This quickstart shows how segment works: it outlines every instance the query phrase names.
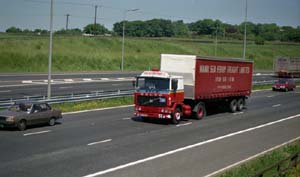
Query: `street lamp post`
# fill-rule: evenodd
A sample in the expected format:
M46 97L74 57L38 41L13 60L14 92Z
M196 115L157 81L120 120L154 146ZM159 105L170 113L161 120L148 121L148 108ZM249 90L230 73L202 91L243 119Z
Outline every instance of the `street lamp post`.
M126 10L124 11L123 20L123 25L122 40L122 54L121 67L121 71L124 71L124 54L125 50L124 46L125 42L125 25L126 21L125 23L126 18L126 14L127 12L131 12L139 10L140 9L128 9L130 10Z
M51 0L50 15L50 35L49 50L48 67L48 82L47 99L50 100L51 98L51 78L52 62L52 50L53 44L52 46L53 30L53 0Z
M218 26L216 26L216 30L215 41L215 48L214 55L217 56L217 50L218 40L217 35L218 37Z
M248 6L247 8L248 4L247 0L246 1L245 10L245 14L244 29L244 44L243 55L243 59L246 59L246 42L247 30L246 32L247 24L247 14Z

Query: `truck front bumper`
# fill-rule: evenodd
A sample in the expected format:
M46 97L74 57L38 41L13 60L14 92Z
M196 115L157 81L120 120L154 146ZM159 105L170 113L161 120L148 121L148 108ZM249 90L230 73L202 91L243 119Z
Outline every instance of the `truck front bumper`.
M171 119L171 114L165 113L151 113L139 112L135 112L134 115L138 117L144 117L160 119Z

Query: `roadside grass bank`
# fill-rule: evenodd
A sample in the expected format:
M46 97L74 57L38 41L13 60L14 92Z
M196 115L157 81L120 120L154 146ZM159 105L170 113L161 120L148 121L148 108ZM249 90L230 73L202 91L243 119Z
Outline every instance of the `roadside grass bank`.
M80 36L54 36L53 41L53 61L52 68L53 72L72 72L95 71L120 71L122 41L120 37L94 37L92 38ZM195 40L188 40L172 38L155 39L141 38L126 38L125 46L124 69L127 71L135 71L146 70L153 68L159 68L160 62L160 54L164 53L181 54L188 54L204 56L215 56L215 45L212 41L206 42ZM0 72L47 72L48 68L48 37L44 36L34 36L18 35L2 36L5 34L0 34ZM300 43L294 43L290 44L282 43L268 43L264 45L259 45L249 42L247 49L246 58L250 60L254 61L254 69L268 70L272 69L273 58L277 56L300 56ZM223 57L238 58L242 58L243 48L242 41L229 41L218 43L217 47L216 56Z
M296 154L300 155L300 141L299 139L289 144L274 150L254 159L253 159L238 166L233 168L226 171L222 174L217 175L217 177L253 177L259 173L275 165L275 167L265 172L263 176L266 177L272 176L289 177L299 177L300 175L300 165L298 164L297 168L290 168L285 172L287 173L279 174L277 171L277 165L279 162L284 160ZM282 168L288 168L288 166L290 162L289 160L282 162L281 167ZM299 155L298 158L300 158Z
M126 97L113 98L109 99L97 100L88 101L76 102L71 102L56 104L54 104L50 105L54 108L62 110L62 112L69 112L78 111L95 109L112 107L119 106L129 105L133 104L133 96L124 96Z

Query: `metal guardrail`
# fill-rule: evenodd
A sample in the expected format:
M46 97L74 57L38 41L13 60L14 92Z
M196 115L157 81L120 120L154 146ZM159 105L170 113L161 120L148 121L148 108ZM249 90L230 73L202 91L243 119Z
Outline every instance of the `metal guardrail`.
M134 90L115 90L113 91L97 91L89 93L73 94L66 95L60 96L54 96L49 100L44 96L27 96L23 98L15 99L4 100L0 100L0 108L6 108L13 104L14 103L20 101L29 101L27 100L41 102L46 102L50 104L60 103L71 102L87 101L91 100L104 99L114 98L126 96L131 95L133 94Z
M285 159L284 159L273 165L268 167L265 169L259 172L253 176L251 177L263 177L268 175L266 174L272 172L270 171L275 171L276 174L272 176L279 176L277 177L283 176L288 171L293 168L296 168L300 166L300 153L296 153ZM268 176L270 176L269 174Z

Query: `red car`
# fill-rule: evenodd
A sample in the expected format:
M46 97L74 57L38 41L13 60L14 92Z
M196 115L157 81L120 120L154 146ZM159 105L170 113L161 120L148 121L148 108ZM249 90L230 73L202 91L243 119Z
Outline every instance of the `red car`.
M279 80L273 84L272 89L273 91L277 90L281 90L286 91L286 92L290 90L292 91L296 88L296 84L295 84L294 80L290 79L281 79Z

